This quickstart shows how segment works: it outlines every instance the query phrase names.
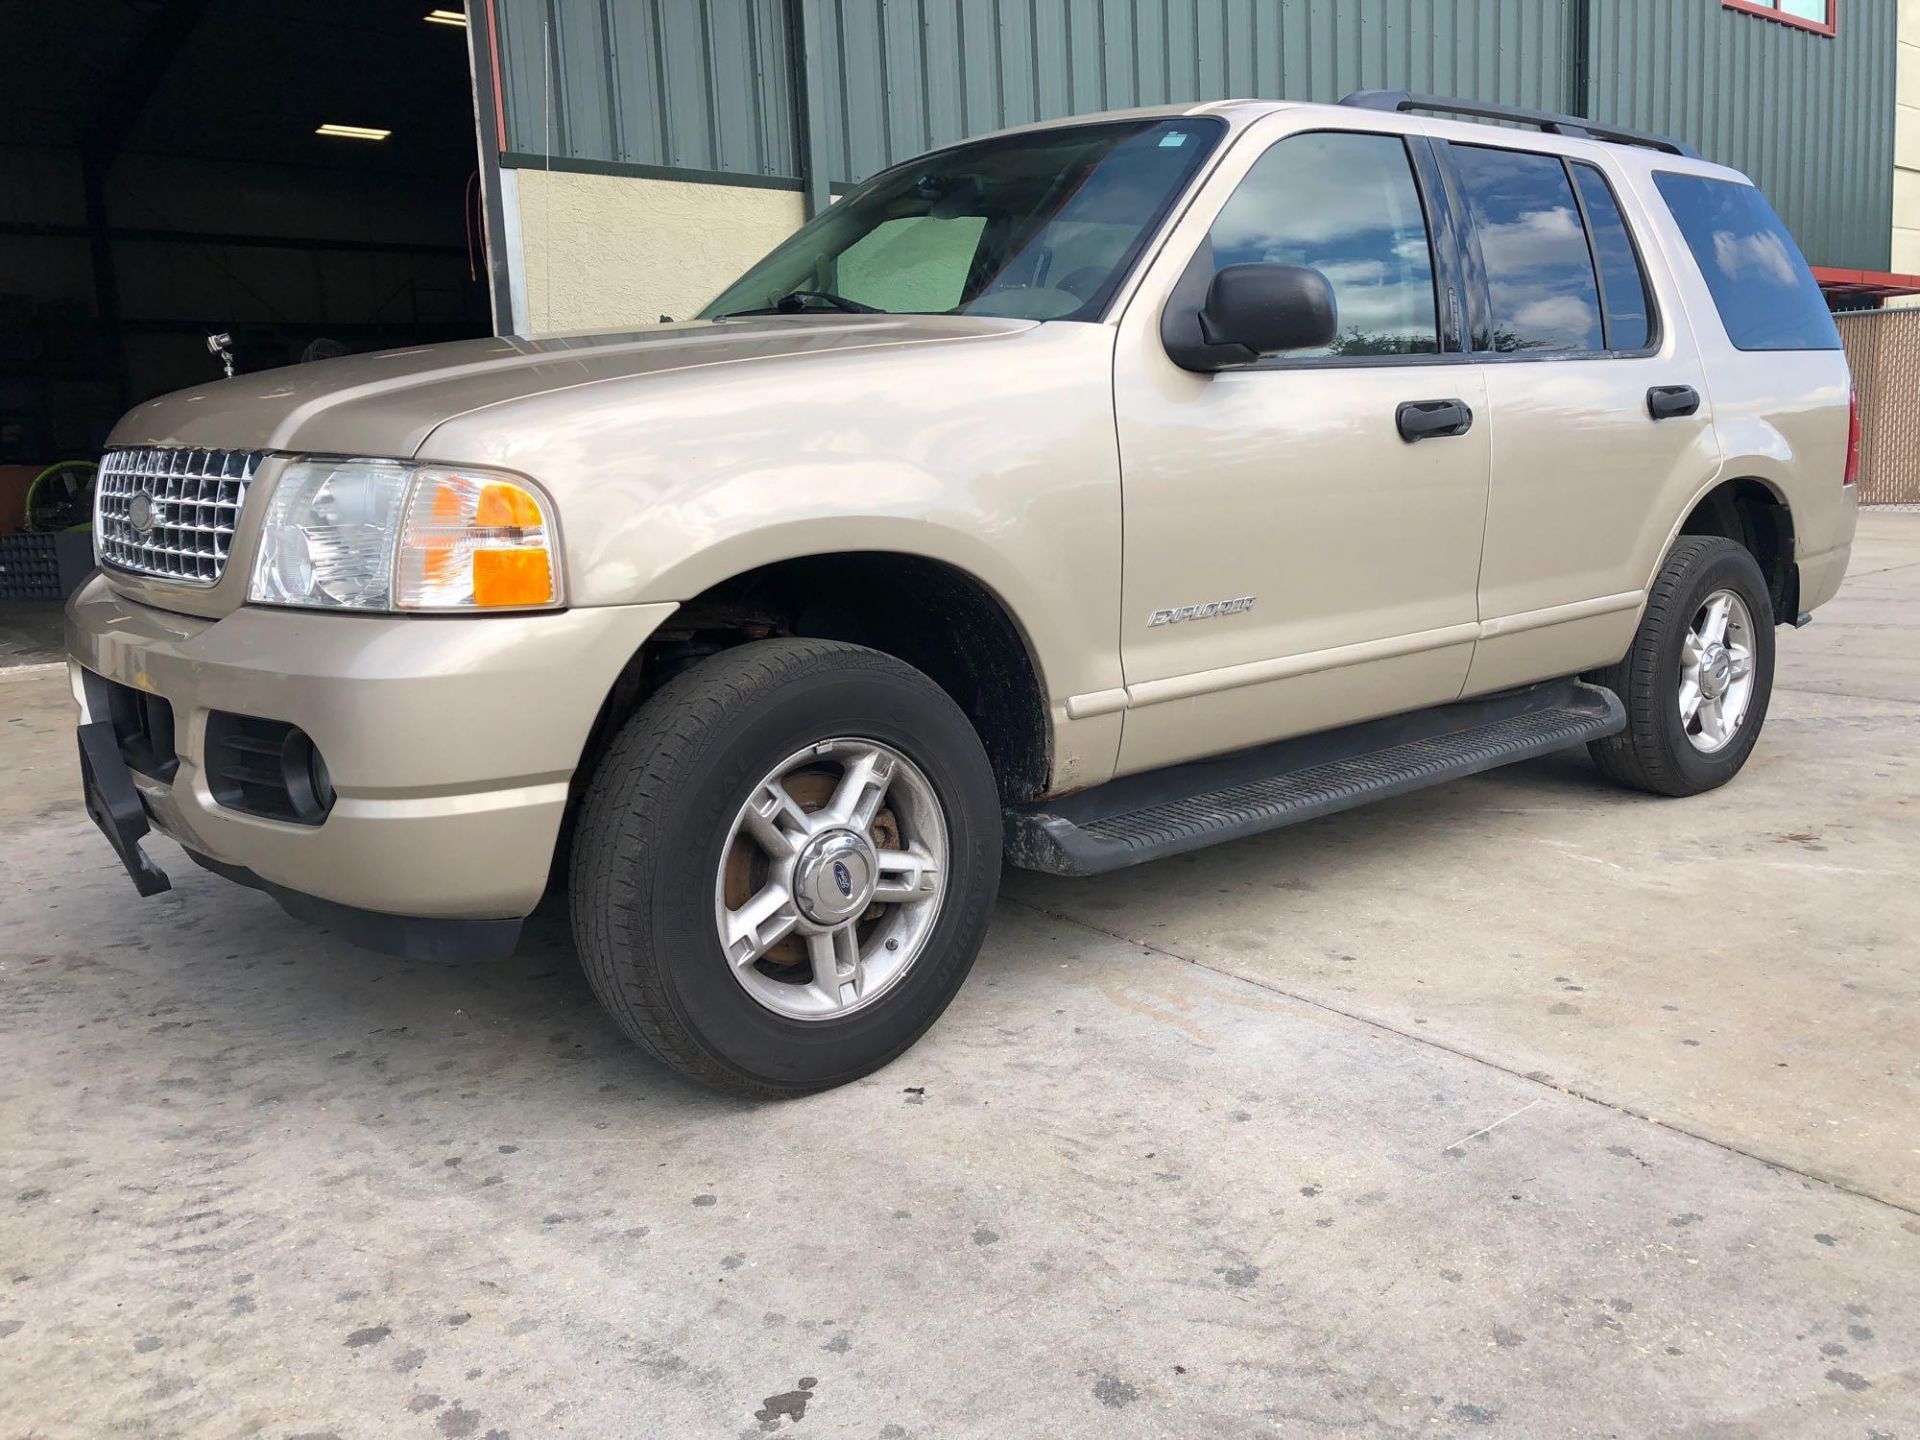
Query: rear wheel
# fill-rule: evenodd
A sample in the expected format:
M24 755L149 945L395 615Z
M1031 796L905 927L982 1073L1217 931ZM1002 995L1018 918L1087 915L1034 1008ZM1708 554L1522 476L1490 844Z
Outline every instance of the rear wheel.
M1627 711L1627 730L1591 744L1590 751L1602 772L1622 784L1664 796L1692 795L1724 784L1739 772L1756 743L1768 708L1774 664L1774 625L1767 587L1757 562L1746 548L1721 537L1686 537L1677 542L1656 579L1631 650L1621 662L1587 677L1615 691Z
M982 942L998 879L1001 818L993 777L978 737L952 701L923 674L878 652L834 642L781 640L752 643L708 659L669 682L626 724L591 780L571 850L571 907L576 940L589 981L624 1030L657 1058L696 1078L752 1094L794 1094L842 1083L879 1068L912 1044L948 1005Z

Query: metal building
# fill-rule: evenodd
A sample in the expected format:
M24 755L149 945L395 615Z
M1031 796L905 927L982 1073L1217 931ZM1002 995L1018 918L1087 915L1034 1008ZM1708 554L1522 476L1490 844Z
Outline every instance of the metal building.
M495 254L494 296L500 327L552 331L645 320L695 307L840 189L931 146L1035 119L1138 105L1243 96L1330 101L1357 87L1390 87L1521 104L1675 134L1755 177L1773 198L1817 268L1872 276L1889 269L1893 213L1897 7L1889 0L476 0L471 29Z

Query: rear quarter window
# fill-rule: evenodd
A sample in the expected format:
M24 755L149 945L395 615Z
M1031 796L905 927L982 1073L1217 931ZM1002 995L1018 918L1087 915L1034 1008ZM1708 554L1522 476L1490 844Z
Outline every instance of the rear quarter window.
M1799 248L1764 196L1753 185L1673 172L1657 172L1654 178L1701 271L1730 340L1737 349L1750 351L1839 349L1841 343L1832 316Z

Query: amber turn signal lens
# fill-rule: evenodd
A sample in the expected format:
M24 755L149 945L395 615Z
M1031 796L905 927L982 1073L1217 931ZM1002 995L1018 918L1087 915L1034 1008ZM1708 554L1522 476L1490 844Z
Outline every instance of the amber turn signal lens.
M475 605L480 607L503 606L537 606L549 603L553 597L551 568L546 551L538 549L519 548L515 549L476 549L472 556L472 586Z
M417 474L397 554L395 608L426 610L533 608L552 605L559 601L559 578L554 554L551 504L532 482L464 469L424 467Z
M537 527L544 523L539 504L527 490L511 482L495 481L487 483L481 490L476 505L475 524L484 527Z

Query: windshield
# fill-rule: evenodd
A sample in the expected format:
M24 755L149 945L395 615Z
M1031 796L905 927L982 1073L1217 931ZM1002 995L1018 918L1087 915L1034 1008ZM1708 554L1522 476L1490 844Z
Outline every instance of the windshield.
M946 149L884 172L811 221L705 308L705 319L757 313L827 313L842 310L979 315L1047 320L1097 318L1142 246L1226 128L1217 119L1201 117L1100 123L1035 131Z

